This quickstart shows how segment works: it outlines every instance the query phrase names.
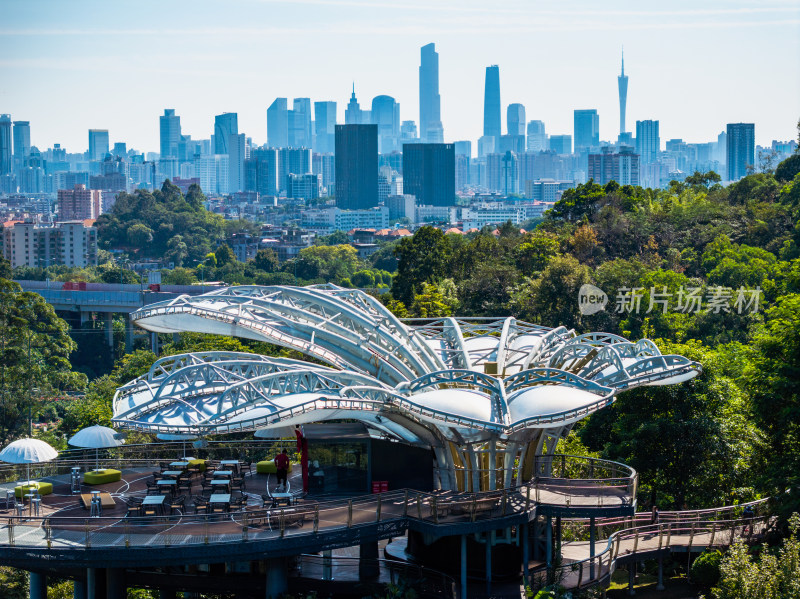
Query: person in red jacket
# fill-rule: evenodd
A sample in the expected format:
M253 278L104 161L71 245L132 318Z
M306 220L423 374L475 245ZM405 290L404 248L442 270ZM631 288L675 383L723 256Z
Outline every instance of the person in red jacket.
M290 462L286 449L284 449L282 453L280 453L275 457L274 462L276 467L278 488L285 489L287 482L288 470Z
M297 450L301 455L302 478L303 482L303 493L308 494L308 446L307 441L299 425L296 425L295 432L297 440Z

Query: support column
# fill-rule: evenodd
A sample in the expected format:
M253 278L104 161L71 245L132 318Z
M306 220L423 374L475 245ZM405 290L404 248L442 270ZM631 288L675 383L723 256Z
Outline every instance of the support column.
M332 550L326 550L322 552L323 561L322 570L322 574L323 580L328 581L332 579Z
M287 558L275 558L267 561L266 586L266 599L277 599L286 593L288 589Z
M636 562L631 562L628 567L629 571L629 575L628 594L630 596L635 596L635 588L634 588L636 568Z
M523 553L523 569L522 567L523 574L524 584L528 585L529 567L529 525L526 523L522 525L523 545L522 549Z
M548 569L552 567L553 563L553 534L552 517L548 515L546 522L546 565Z
M467 599L467 539L466 535L461 535L461 565L460 578L461 594L460 592L461 599Z
M134 341L134 328L130 313L125 316L125 327L126 331L125 342L125 349L126 353L130 353L133 351Z
M493 438L489 440L489 453L488 460L489 474L488 478L489 482L489 490L496 490L496 440Z
M79 579L73 580L73 599L87 599L87 585L85 580Z
M79 313L79 320L81 327L87 322L91 321L91 317L92 313L90 312L85 311L81 310Z
M176 599L177 595L176 591L175 590L167 589L162 589L159 591L159 595L160 599Z
M491 576L492 572L491 555L492 546L491 539L491 532L487 531L486 533L486 568L485 572L486 582L486 588L487 596L491 596Z
M158 334L154 332L151 332L151 350L152 350L154 354L158 355L159 353L159 347Z
M108 312L104 314L104 326L106 334L106 341L109 348L113 348L113 313Z
M86 599L104 599L106 596L106 578L104 569L96 568L87 568Z
M106 577L107 599L127 599L127 590L125 582L125 573L124 569L118 568L108 568L106 571Z
M595 565L594 561L595 553L595 540L596 534L595 521L595 517L590 517L590 565L589 572L590 580L594 580L595 576Z
M661 591L665 589L663 582L663 556L659 554L658 561L658 579L656 589L657 591Z
M562 556L562 524L561 517L557 516L555 520L555 553L559 560Z
M378 559L379 557L378 540L364 543L359 546L359 579L377 579L380 574L380 569Z
M47 599L47 575L33 572L29 572L29 599Z

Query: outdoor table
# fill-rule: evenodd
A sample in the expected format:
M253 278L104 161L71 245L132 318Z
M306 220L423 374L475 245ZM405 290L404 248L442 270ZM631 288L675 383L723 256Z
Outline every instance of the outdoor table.
M187 461L177 461L169 464L171 468L172 467L177 469L179 468L183 470L184 470L189 467L189 462Z
M276 492L272 494L272 506L275 507L282 505L291 506L293 502L293 495L290 493L286 493Z
M215 479L209 482L212 487L219 487L221 486L227 488L225 489L229 489L230 481L228 480Z
M37 494L33 493L29 493L24 495L24 497L28 499L29 503L29 517L32 517L33 513L33 501Z
M234 474L232 470L218 470L214 472L214 476L231 478L230 477Z
M151 505L159 507L159 511L163 511L163 506L165 499L165 495L153 495L144 497L142 504L143 506L147 505Z
M226 506L226 510L230 508L231 494L224 494L212 494L209 499L209 504L212 508L221 504Z
M156 482L156 485L161 489L168 489L171 493L175 489L177 485L177 481L173 479L161 479Z
M229 466L233 469L238 471L238 466L239 468L240 462L237 460L222 460L219 462L221 467L222 466Z
M178 470L170 470L166 471L163 471L161 474L166 477L178 477L182 475L184 471Z

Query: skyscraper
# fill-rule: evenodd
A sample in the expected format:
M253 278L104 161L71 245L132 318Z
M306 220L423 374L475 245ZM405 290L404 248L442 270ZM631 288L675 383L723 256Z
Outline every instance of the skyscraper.
M258 192L259 195L270 196L278 195L278 150L274 148L261 148L252 150L250 158L245 161L245 190Z
M400 108L398 103L392 97L385 95L375 96L372 102L371 115L372 123L378 125L378 147L379 153L389 153L398 149L398 141L400 134Z
M508 105L507 112L507 129L508 135L520 135L525 136L526 123L525 110L524 104L516 103Z
M747 174L748 167L754 166L755 160L754 124L750 123L732 123L727 125L726 156L727 154L727 181L737 181Z
M229 143L229 137L232 135L238 135L238 113L224 113L215 116L214 135L214 153L219 155L224 154L230 154Z
M378 198L378 125L348 124L336 125L335 142L335 188L336 206L345 210L368 209L377 206Z
M0 114L0 176L12 173L12 123L10 114Z
M636 121L636 151L640 158L641 164L645 165L657 162L660 149L659 120L645 120L643 121Z
M549 147L551 151L558 155L568 154L572 154L572 136L568 135L551 135L549 141Z
M439 143L443 141L443 134L440 110L439 79L439 57L433 42L421 47L421 60L419 71L420 117L420 136L423 141L434 143Z
M308 98L295 98L293 101L293 110L289 112L289 146L294 147L301 147L312 148L312 127L311 100Z
M159 117L160 125L160 159L173 158L178 159L178 150L181 138L181 132L180 117L175 115L175 109L164 109L164 115Z
M109 152L109 135L108 130L95 129L91 129L88 131L89 141L89 160L97 160L102 161Z
M330 101L322 101L314 103L315 117L315 131L314 150L320 153L333 153L335 144L336 102Z
M486 67L485 84L484 109L484 136L493 136L498 143L501 133L501 110L500 91L499 68L497 65Z
M245 147L246 139L244 134L233 134L229 135L227 144L229 159L228 192L233 193L243 191L245 182L244 177Z
M356 97L353 84L352 94L345 111L345 124L362 124L362 112Z
M627 94L628 78L624 73L624 53L623 51L621 67L621 73L618 77L619 103L620 103L620 135L626 133L626 104Z
M602 152L598 154L589 154L588 163L589 177L599 184L604 185L613 180L622 185L629 185L638 186L640 183L639 170L640 172L639 156L627 148L615 154L610 146L602 147Z
M403 193L416 196L417 205L450 206L455 204L455 151L454 144L422 143L418 144L403 144Z
M267 141L269 146L273 148L288 147L288 119L287 98L276 98L267 110Z
M574 140L575 152L577 153L588 148L599 146L599 116L596 109L588 109L584 110L574 110Z
M540 120L531 120L527 126L527 152L538 152L547 150L548 145L544 122Z

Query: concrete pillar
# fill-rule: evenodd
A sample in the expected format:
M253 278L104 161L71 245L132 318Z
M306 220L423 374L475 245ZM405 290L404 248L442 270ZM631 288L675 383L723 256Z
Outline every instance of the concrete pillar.
M30 599L47 599L47 575L33 572L29 572L29 595Z
M87 322L91 321L91 312L89 312L81 310L79 313L79 321L81 326Z
M106 595L106 578L104 569L96 568L87 568L86 599L105 599Z
M522 543L523 543L522 550L522 555L523 565L522 570L523 572L524 584L528 584L529 568L529 527L527 523L522 525L522 536L523 534Z
M288 567L286 558L276 558L267 561L266 588L266 599L277 599L288 591L288 575L287 571Z
M590 561L589 576L592 581L595 577L595 565L594 561L595 553L595 540L596 534L595 521L595 517L590 517L590 558L592 558Z
M658 579L656 589L657 591L661 591L665 589L663 582L663 556L659 554L658 561Z
M461 562L460 581L461 591L460 595L461 599L467 599L467 536L462 534L461 537Z
M553 532L552 517L548 515L546 518L546 565L548 569L552 567L553 561Z
M159 347L158 334L154 332L151 332L151 349L154 354L158 355L159 353Z
M125 330L126 334L125 339L125 349L126 353L130 353L133 351L134 339L134 328L132 320L129 313L125 317Z
M359 546L359 580L377 579L380 574L378 541L365 542Z
M332 580L332 550L326 550L322 552L323 562L322 571L323 569L323 580Z
M634 586L636 573L636 562L631 562L628 567L629 572L628 595L633 597L635 594L635 590Z
M486 564L485 568L486 582L486 588L487 596L491 596L491 578L492 572L491 555L492 553L491 532L486 531Z
M125 573L124 569L118 568L108 568L106 571L106 577L107 599L127 599L127 591L125 579Z
M73 580L73 599L87 599L87 585L85 580L79 579Z
M179 333L173 333L172 335L172 339L173 343L177 345L180 341L180 337Z
M177 598L177 594L175 590L160 589L159 594L160 599L175 599Z
M113 348L113 313L109 312L104 314L104 326L106 334L106 339L107 345L111 348Z
M489 490L496 490L496 441L493 437L489 442L489 458L488 460L489 474L488 478L489 482Z

